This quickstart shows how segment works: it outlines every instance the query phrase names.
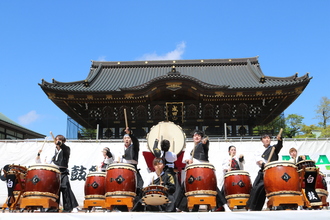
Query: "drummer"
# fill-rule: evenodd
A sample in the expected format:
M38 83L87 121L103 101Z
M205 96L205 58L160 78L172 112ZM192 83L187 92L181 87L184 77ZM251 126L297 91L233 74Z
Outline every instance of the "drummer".
M236 170L243 170L244 168L244 163L245 163L244 159L244 155L242 155L236 156L236 147L232 145L228 148L229 157L226 157L223 161L222 166L224 174L229 171Z
M165 172L164 173L165 161L161 158L154 158L153 162L153 166L155 170L154 172L150 173L148 178L146 182L145 183L144 187L146 187L150 185L160 185L165 186L168 190L168 194L171 195L175 192L176 188L175 186L174 177L171 173ZM168 203L163 205L162 204L161 209L164 211L172 211L167 208L167 206L171 205L171 203ZM147 208L151 211L153 211L157 210L157 207L148 206Z
M208 161L209 141L207 137L204 138L204 132L199 130L195 130L193 134L194 147L190 154L185 155L182 162L187 164L198 163L208 163Z
M289 152L290 156L290 160L289 161L296 163L297 163L303 160L306 160L306 157L307 156L303 155L298 156L298 159L297 156L297 152L296 148L292 147L293 148L290 148Z
M140 196L143 185L143 180L138 168L137 167L138 163L139 149L140 151L139 145L139 141L134 135L133 136L129 127L128 127L124 130L125 134L123 138L124 143L124 147L123 151L118 158L115 162L123 163L127 163L132 165L135 167L137 175L137 194Z
M63 212L73 212L71 211L77 212L77 209L78 203L71 189L71 188L68 175L69 175L68 165L70 156L70 148L65 144L66 140L66 138L62 135L57 135L55 138L55 144L56 146L55 151L55 155L53 156L52 161L55 165L57 165L61 173L61 183L58 201L58 205L59 203L60 197L60 193L62 194L63 208L64 208Z
M175 202L180 192L180 184L178 183L178 179L175 171L174 170L174 163L177 159L177 155L169 150L170 148L170 141L166 139L162 140L160 146L161 144L161 150L159 150L158 145L158 139L156 139L155 142L153 149L154 154L156 158L163 158L161 159L165 162L163 170L164 168L165 175L172 175L174 179L175 188L177 189L174 195L169 195L169 200L172 202L166 207L166 211L172 212L176 212Z
M182 162L188 164L210 163L209 162L208 158L209 146L209 142L208 137L204 137L204 132L199 130L195 130L193 133L194 148L188 156L184 157ZM226 211L231 211L226 203L227 203L223 195L217 187L217 194L216 198L217 206L218 210L223 209ZM185 195L184 184L182 184L181 191L182 191L181 195L178 199L177 204L178 209L182 211L186 211L187 209L187 199ZM199 207L195 207L192 211L197 211Z
M264 188L263 173L264 168L265 164L269 162L276 161L280 158L279 157L278 155L283 146L282 141L282 137L279 135L276 137L278 141L276 145L270 146L271 141L271 137L269 134L265 134L261 136L261 141L265 149L263 153L260 151L255 154L256 164L261 168L259 169L257 177L256 177L251 190L250 197L247 203L247 205L251 211L261 211L263 207L266 197L266 193ZM275 149L271 157L269 159L273 146Z
M111 153L109 148L107 147L105 147L102 151L103 155L103 159L104 158L100 166L100 170L103 172L105 172L106 171L108 166L112 163L113 163L114 160L113 159L112 153Z

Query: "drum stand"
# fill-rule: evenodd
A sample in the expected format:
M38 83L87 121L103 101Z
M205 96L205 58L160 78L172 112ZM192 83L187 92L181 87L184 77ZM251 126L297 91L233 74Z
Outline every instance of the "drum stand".
M246 205L249 198L230 198L232 199L227 199L227 203L228 207L232 210L236 205L237 209L239 207L245 207L246 210L248 210L248 207Z
M95 207L101 207L103 210L105 207L105 199L86 199L85 198L84 203L83 209L87 211L91 212L92 208Z
M189 211L193 211L192 210L195 204L196 205L207 205L209 210L214 210L216 207L216 196L210 195L211 196L205 195L201 196L195 195L197 196L188 196L187 198L188 202L187 204Z
M128 211L131 211L133 207L134 202L134 198L129 196L112 196L110 197L106 197L105 201L104 208L112 211L115 205L116 206L123 205L127 207Z
M31 210L35 210L39 208L48 210L49 209L53 209L57 211L59 208L58 203L53 199L49 198L45 198L36 196L37 197L30 198L32 197L28 197L22 198L20 206L21 211L22 213L25 209L30 211Z
M12 192L14 193L14 200L15 200L8 208L7 201L11 198L7 198L6 202L4 203L2 207L2 211L4 212L7 207L9 210L9 212L13 212L14 210L18 210L20 205L21 199L22 194L24 193L25 185L21 180L20 178L20 174L16 172L15 173L16 178L18 181L17 185L18 184L20 185L20 189L22 190Z
M270 209L274 208L272 207L283 206L291 206L296 207L305 205L304 204L303 197L300 195L277 195L275 196L270 196L272 197L268 198L267 207Z

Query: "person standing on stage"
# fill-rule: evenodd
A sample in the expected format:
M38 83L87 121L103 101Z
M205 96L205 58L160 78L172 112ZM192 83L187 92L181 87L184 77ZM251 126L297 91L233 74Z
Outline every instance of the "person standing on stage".
M271 136L267 134L265 134L261 136L261 140L263 145L265 149L263 153L262 152L262 151L255 154L256 163L260 168L254 182L251 190L250 197L247 203L249 210L256 211L261 211L263 207L266 197L266 193L264 187L264 179L263 181L264 173L264 168L265 164L269 162L276 161L280 158L279 157L278 155L283 146L282 141L282 137L279 135L276 137L278 141L276 145L270 146L271 140ZM273 147L274 149L272 156L270 155L272 151Z
M289 152L290 156L290 160L289 161L296 163L297 163L303 160L306 160L306 156L305 155L301 155L297 157L297 151L296 149L292 147L293 148L290 148Z
M238 158L236 155L236 147L232 145L230 145L228 150L229 156L230 157L226 157L223 161L222 166L224 174L229 171L236 170L243 170L244 168L244 156L241 154Z
M194 147L189 156L183 159L183 163L190 164L209 163L208 157L209 149L209 141L207 137L204 137L204 132L199 130L195 130L193 134ZM223 195L217 187L217 194L216 198L217 206L218 210L223 209L226 211L231 211L226 203L227 203ZM183 194L185 193L184 188L184 184L182 184L181 191L181 193L178 199L177 205L178 209L182 211L186 211L187 209L187 199L185 195ZM199 207L194 207L193 211L197 211Z
M52 162L56 165L57 165L61 173L61 184L59 194L58 203L59 205L60 199L60 194L62 194L63 210L63 212L72 212L78 205L78 203L71 189L71 188L68 175L69 175L68 165L70 156L70 149L66 144L65 146L66 138L62 135L57 135L55 138L55 143L56 147L55 150L55 154L52 159Z
M137 175L137 192L138 196L141 193L143 185L143 180L138 168L137 167L138 163L139 151L140 150L139 146L139 142L137 138L133 135L132 135L131 131L128 126L125 130L125 134L123 138L124 144L124 151L119 157L117 162L127 163L132 165L135 167Z
M111 153L109 148L107 147L105 147L102 151L103 155L103 159L104 158L101 164L100 169L102 172L106 172L108 166L112 163L113 163L114 160L113 159L112 153Z
M195 163L206 163L210 162L208 160L209 142L208 137L204 138L204 132L200 131L201 130L196 130L193 134L194 147L190 154L190 155L183 160L183 163L190 164Z

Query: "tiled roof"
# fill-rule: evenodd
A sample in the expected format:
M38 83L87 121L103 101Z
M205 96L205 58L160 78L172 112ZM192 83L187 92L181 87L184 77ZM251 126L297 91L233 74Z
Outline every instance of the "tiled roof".
M261 69L258 61L258 57L250 57L252 58L229 59L186 60L166 61L139 61L109 62L93 61L88 75L85 80L73 82L65 83L54 80L50 83L42 81L41 87L57 91L78 92L109 92L120 91L128 89L140 89L145 87L152 82L162 79L182 79L194 81L204 87L211 89L227 88L230 89L261 89L272 88L295 85L308 81L311 79L307 74L301 77L295 75L288 77L277 77L265 76ZM177 74L169 74L174 66ZM260 83L261 78L265 79L265 83Z
M10 119L6 116L0 112L0 124L5 125L8 127L12 128L11 129L19 131L26 134L28 138L43 138L46 136L28 129L24 127Z

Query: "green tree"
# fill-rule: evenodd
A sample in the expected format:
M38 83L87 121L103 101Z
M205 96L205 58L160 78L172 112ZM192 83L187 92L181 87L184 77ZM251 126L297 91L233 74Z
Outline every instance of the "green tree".
M303 116L295 114L289 114L285 119L286 124L285 131L286 137L287 135L290 139L291 138L295 136L300 134L299 133L304 125L302 122L302 121L304 118Z
M319 137L326 138L330 137L330 126L325 127L327 128L322 129L321 134L321 136Z
M316 113L317 113L316 118L319 118L321 120L320 125L325 129L326 129L328 120L330 119L330 99L329 99L326 97L322 97L320 103L321 104L317 106Z
M96 129L86 128L81 128L80 135L81 133L81 139L96 139Z
M316 138L316 134L313 134L312 131L317 130L321 130L320 128L314 125L306 126L308 125L303 125L301 129L300 128L300 132L303 134L301 135L294 136L297 138Z

